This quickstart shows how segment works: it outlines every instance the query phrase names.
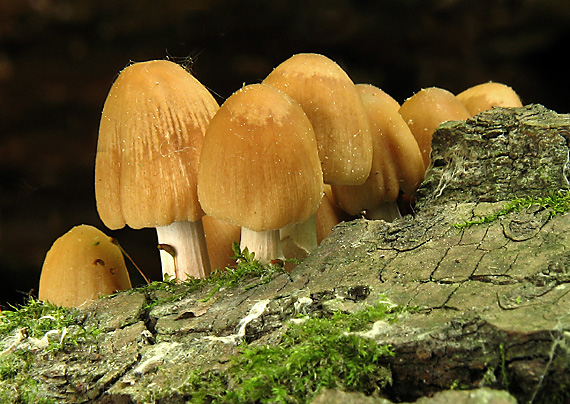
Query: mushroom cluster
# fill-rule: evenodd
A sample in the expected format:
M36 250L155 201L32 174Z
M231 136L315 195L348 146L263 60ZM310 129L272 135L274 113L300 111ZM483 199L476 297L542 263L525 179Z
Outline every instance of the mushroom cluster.
M382 90L370 84L355 84L339 65L321 54L296 54L280 64L261 83L245 85L219 105L207 89L185 69L173 62L162 60L133 63L120 72L105 101L101 118L95 168L95 186L97 207L101 220L110 229L156 227L164 278L207 278L213 269L224 269L231 264L232 244L237 241L264 263L307 257L340 221L363 215L370 219L392 220L400 216L423 180L430 163L431 142L435 129L445 121L466 119L493 106L516 107L523 105L511 87L498 83L484 83L456 95L438 87L424 88L400 104ZM40 298L66 305L75 305L89 297L59 300L53 285L80 273L77 265L87 266L96 280L80 275L87 282L100 282L107 287L93 288L93 293L105 293L131 286L118 258L109 280L93 270L108 266L111 259L92 256L91 249L105 245L104 237L90 242L93 235L74 246L62 247L59 239L48 253L42 274ZM64 238L89 229L82 226L73 230Z

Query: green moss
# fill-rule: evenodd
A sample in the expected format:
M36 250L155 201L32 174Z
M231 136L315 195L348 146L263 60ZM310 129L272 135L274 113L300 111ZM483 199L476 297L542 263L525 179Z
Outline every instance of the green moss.
M4 352L0 353L0 402L5 403L23 403L21 404L33 403L46 404L55 403L55 400L43 397L39 391L36 381L29 377L29 372L33 366L36 354L29 350L25 349L17 349L12 352Z
M284 273L283 265L275 264L264 265L255 259L255 254L248 251L248 249L241 250L238 243L234 242L232 247L234 254L233 258L236 262L236 266L214 271L208 278L202 279L190 278L180 283L175 279L166 279L163 281L153 283L133 290L146 292L150 294L155 291L160 290L164 290L169 292L170 296L165 299L150 299L147 308L151 308L159 304L180 300L189 294L196 291L208 287L212 288L201 301L207 301L222 288L228 288L235 287L243 281L247 279L259 279L259 281L248 285L245 289L249 289L270 281L276 273Z
M359 333L368 330L373 323L380 320L393 321L403 309L383 302L353 314L337 312L330 318L306 318L298 322L290 323L280 343L274 346L243 346L240 354L233 359L228 370L222 373L212 371L192 373L186 384L185 395L190 403L302 403L310 401L322 387L339 388L348 391L359 391L370 394L380 391L391 382L391 373L385 359L393 354L389 345L380 345L372 339L363 336Z
M500 217L513 212L517 212L530 207L536 205L544 209L548 210L550 217L566 213L570 210L570 191L560 190L555 192L550 192L547 196L541 197L519 198L514 199L508 203L499 211L486 216L471 220L467 220L461 223L454 224L453 226L459 229L468 228L475 225L493 222Z
M38 386L36 381L26 376L34 362L35 354L27 350L18 350L8 355L0 355L0 402L4 403L31 404L55 404L57 401L51 398L43 397Z
M57 306L46 302L43 302L30 298L26 304L17 307L13 306L11 310L5 310L0 313L0 338L5 338L12 334L18 329L23 335L24 339L30 338L39 339L43 338L50 332L63 334L57 343L52 341L45 348L48 352L60 350L66 345L77 345L79 341L95 338L101 331L94 327L87 328L78 326L78 310L72 309ZM3 343L0 343L0 349L6 349L4 345L8 339L4 339Z
M31 298L26 304L18 307L12 307L13 310L5 310L0 313L0 336L5 336L11 333L16 329L25 328L28 336L36 338L43 336L46 332L56 329L62 329L76 322L75 316L71 312L71 310L46 303L41 302Z
M100 331L95 328L86 328L78 325L79 319L77 310L64 308L30 299L27 304L0 312L0 403L25 403L44 404L57 403L54 399L47 397L40 389L37 381L30 377L37 355L50 355L67 347L77 345L82 342L94 339Z
M500 369L502 378L502 382L504 387L508 392L509 388L509 383L507 370L506 359L506 351L504 345L501 343L499 346L500 356L501 360Z

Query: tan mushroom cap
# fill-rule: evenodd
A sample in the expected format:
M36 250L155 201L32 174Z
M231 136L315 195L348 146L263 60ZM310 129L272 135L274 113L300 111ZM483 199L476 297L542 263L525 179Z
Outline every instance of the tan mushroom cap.
M314 133L310 123L299 104L280 90L264 84L255 84L244 87L229 97L214 116L205 135L199 171L198 193L203 209L207 214L244 227L254 231L277 230L290 223L305 221L315 212L320 203L322 190L322 173Z
M352 215L356 215L367 210L372 210L386 202L395 202L401 190L405 193L414 194L424 177L425 170L422 156L417 143L409 128L390 100L386 98L383 91L371 85L356 85L370 121L374 152L371 173L364 184L355 186L332 186L333 193L336 201L343 210Z
M386 102L386 103L397 111L399 110L400 104L393 97L383 90L373 85L369 84L357 84L356 87L360 95L361 94L370 94L377 98L379 98Z
M425 168L429 166L430 162L431 144L434 131L438 126L444 122L454 120L463 120L469 118L470 114L460 101L450 92L444 89L435 87L429 87L421 90L405 101L400 108L399 112L409 127L417 142L423 157Z
M131 284L122 253L119 247L111 242L110 238L96 228L88 225L78 225L56 240L46 255L41 274L39 289L39 300L48 301L54 304L66 307L78 307L87 301L96 299L103 295L111 294L117 291L131 288Z
M157 60L130 65L122 71L110 90L103 109L100 126L95 173L95 186L98 212L104 224L111 229L120 229L126 224L133 228L165 226L177 221L196 221L204 215L197 198L197 171L204 133L208 124L218 107L213 97L201 83L179 65L165 60Z
M312 123L317 140L320 159L325 183L334 184L362 184L369 175L372 158L372 146L368 122L364 108L352 81L343 69L327 57L317 54L297 54L280 64L262 82L277 87L299 102Z
M481 112L488 110L495 106L500 107L522 107L522 103L516 92L510 87L504 84L495 82L487 82L471 87L457 95L457 99L464 105L472 116L476 115Z

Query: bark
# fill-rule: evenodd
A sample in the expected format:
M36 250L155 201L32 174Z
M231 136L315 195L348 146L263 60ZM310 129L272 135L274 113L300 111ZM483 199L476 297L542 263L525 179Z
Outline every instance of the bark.
M537 205L499 216L490 222L459 229L453 225L498 212L514 197L544 196L546 192L569 188L566 179L570 115L558 115L537 105L518 109L495 109L465 122L444 124L435 135L432 158L434 166L418 194L418 214L389 222L360 219L338 225L328 239L290 274L279 274L266 283L252 278L233 288L222 289L205 300L212 288L186 292L186 286L173 286L165 290L136 291L101 300L82 311L77 323L102 329L98 339L53 355L40 351L29 377L36 381L46 396L57 397L58 402L152 402L152 392L162 391L169 400L156 402L185 402L184 383L192 369L226 371L229 359L240 351L232 342L243 340L251 345L277 344L289 321L300 312L314 316L326 316L337 310L355 312L382 299L407 308L396 322L377 322L367 335L379 344L390 344L395 355L384 359L391 370L392 383L381 392L382 398L331 390L323 391L313 402L385 403L389 402L466 403L492 402L547 403L565 402L569 399L570 293L570 215L551 215L551 210Z

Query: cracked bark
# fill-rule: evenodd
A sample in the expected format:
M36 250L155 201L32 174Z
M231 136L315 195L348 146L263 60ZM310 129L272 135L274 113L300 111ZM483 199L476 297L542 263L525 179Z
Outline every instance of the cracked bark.
M548 212L536 207L499 217L494 221L459 230L452 225L498 211L513 197L541 196L549 190L567 189L568 145L570 118L535 105L519 109L496 109L464 122L443 124L435 135L432 159L435 164L419 192L416 217L407 216L392 223L360 219L340 224L322 245L289 275L279 275L267 283L248 288L259 281L250 280L236 288L221 290L205 301L210 289L194 292L172 302L169 298L184 290L123 293L109 299L103 299L84 311L79 321L105 330L95 342L51 356L40 354L30 376L61 402L142 402L153 398L147 386L166 392L172 402L188 400L181 389L191 369L209 369L224 372L230 357L239 353L236 346L209 338L233 336L256 302L267 299L265 310L246 325L244 340L251 344L277 344L288 320L301 313L319 316L339 308L352 313L383 298L414 309L373 335L378 344L391 344L396 356L385 358L392 371L393 382L384 395L394 402L411 401L453 388L474 389L488 387L509 391L521 403L563 402L569 398L570 294L570 214L549 218ZM345 393L326 391L327 403ZM147 310L149 301L164 301Z

